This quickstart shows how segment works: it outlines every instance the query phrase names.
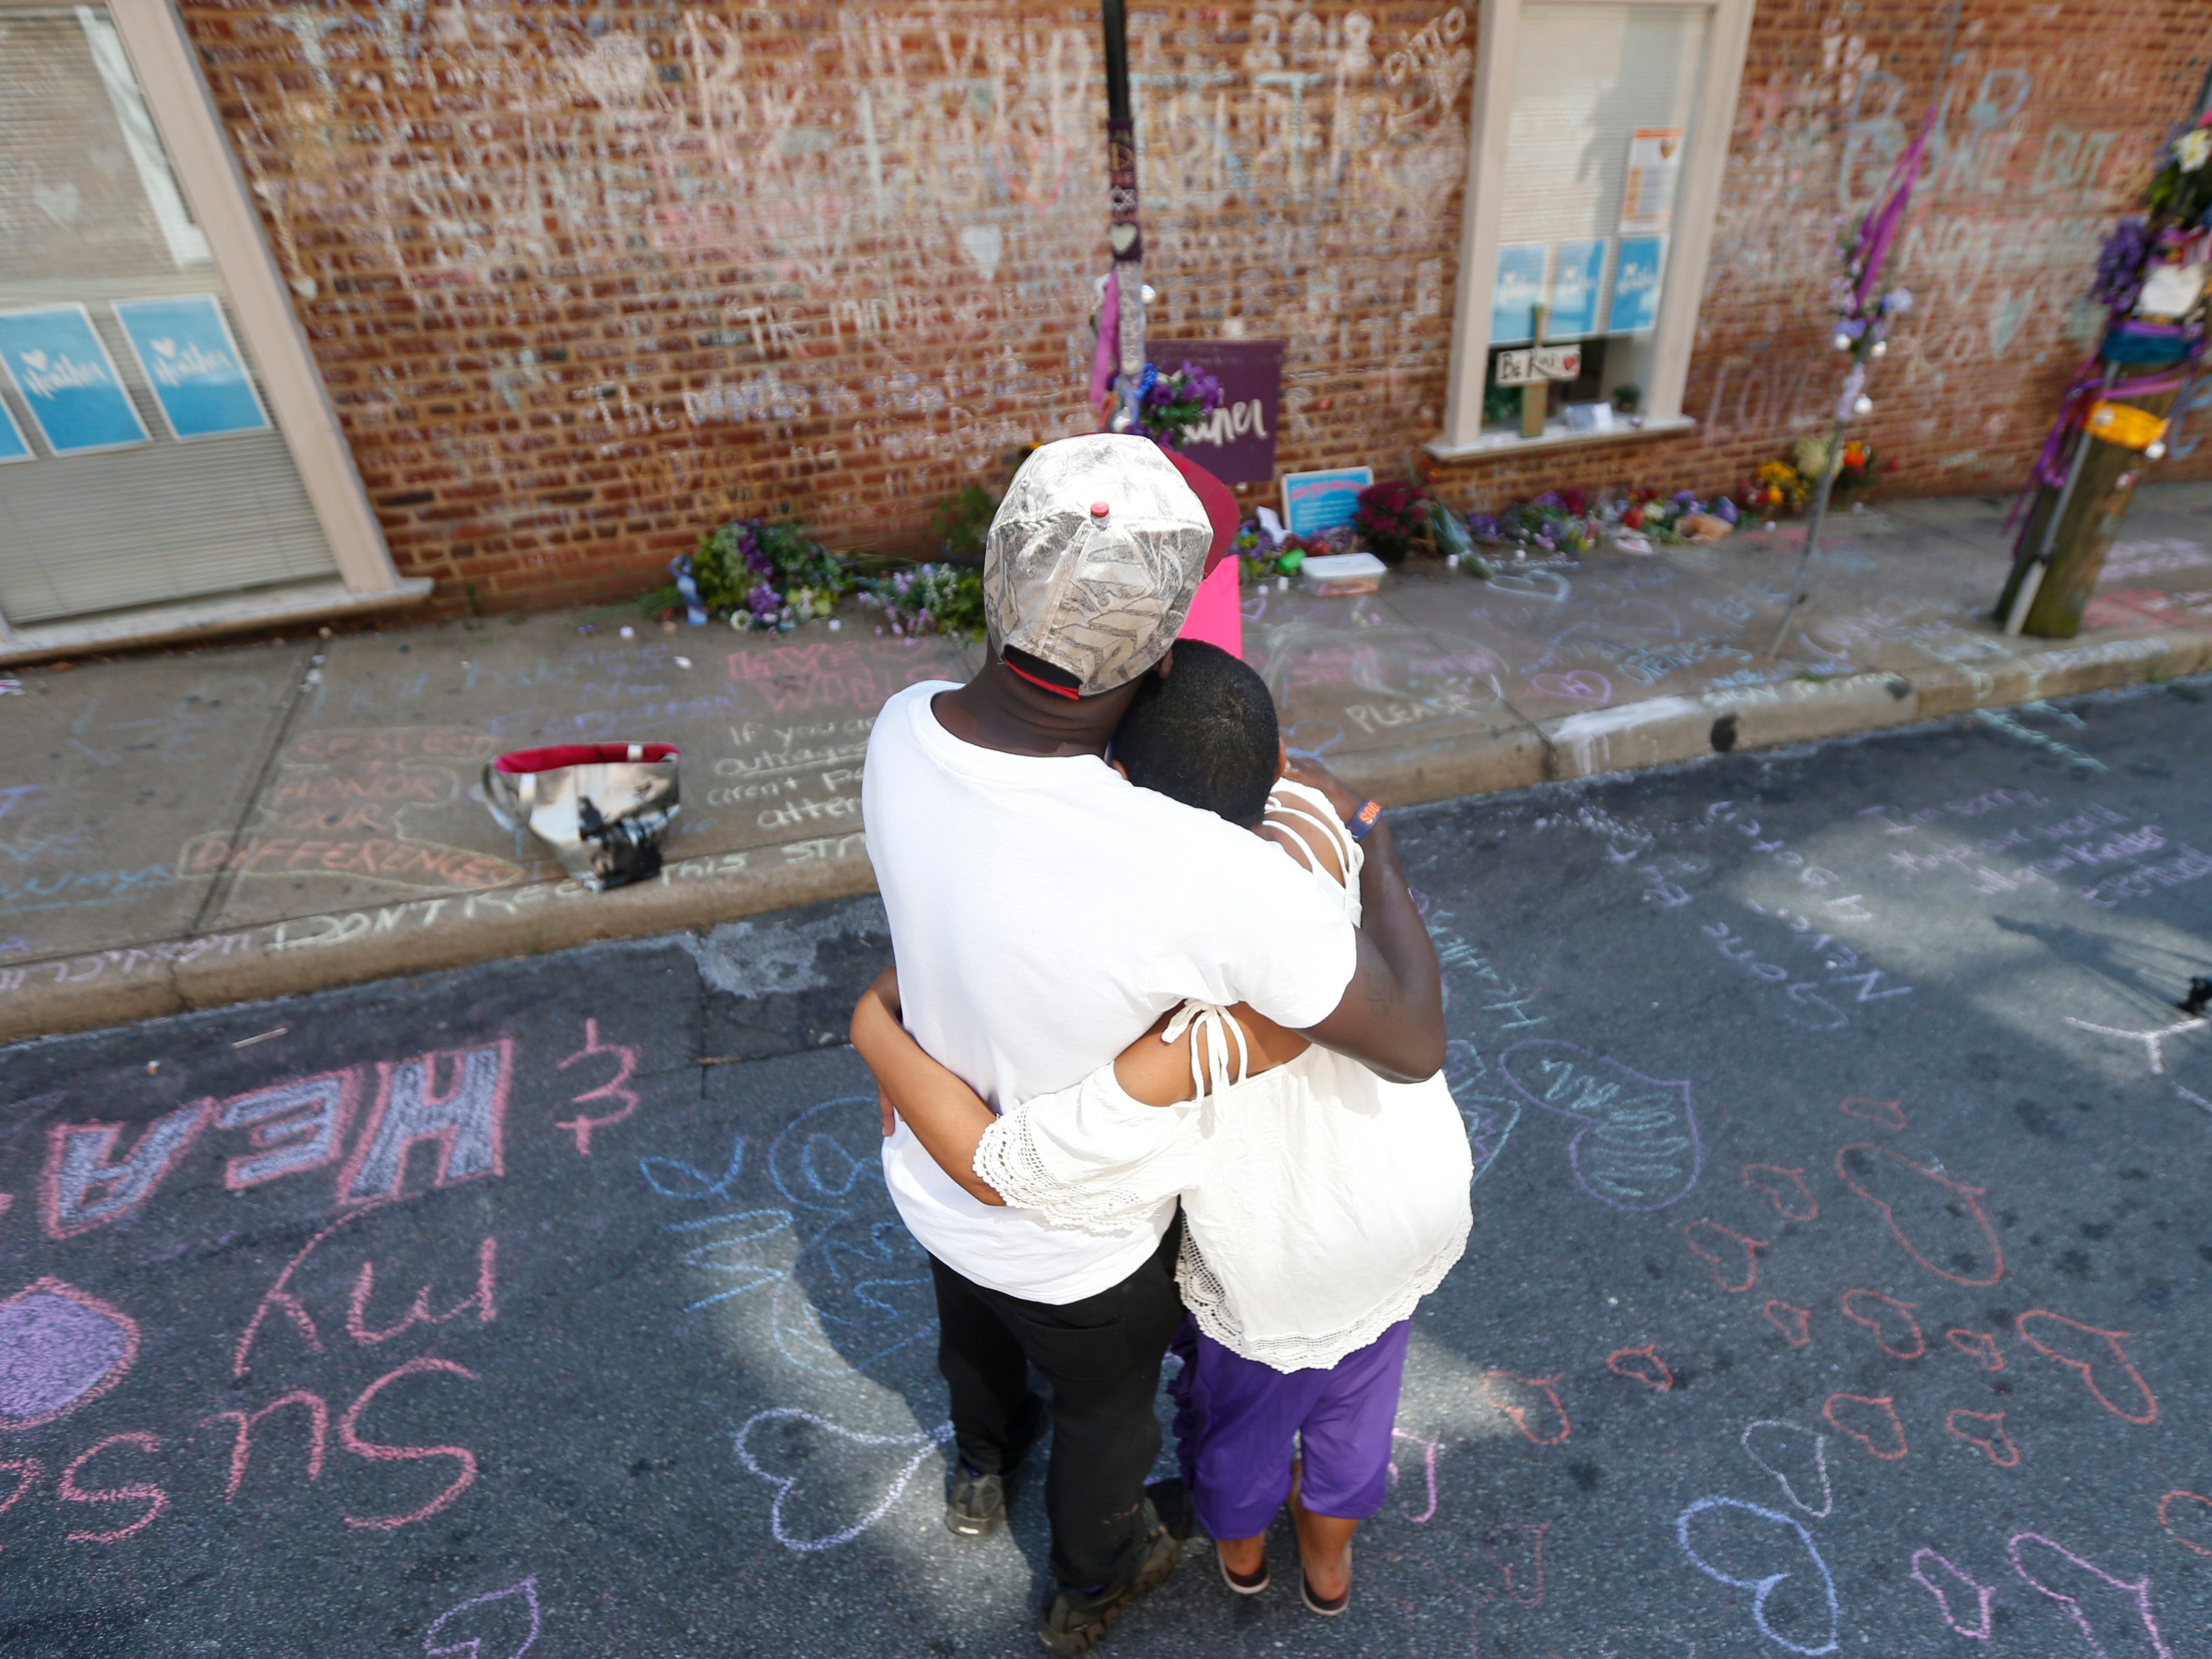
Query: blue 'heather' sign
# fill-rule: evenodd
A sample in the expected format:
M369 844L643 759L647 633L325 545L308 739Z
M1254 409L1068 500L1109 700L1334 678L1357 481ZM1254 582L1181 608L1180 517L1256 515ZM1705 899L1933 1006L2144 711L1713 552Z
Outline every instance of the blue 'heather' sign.
M270 423L215 295L197 295L114 303L113 308L175 438L186 440L269 429Z
M33 453L24 438L12 413L3 403L0 403L0 464L34 459Z
M64 457L145 444L151 439L123 386L118 372L82 304L0 313L0 362L55 455Z
M1573 239L1559 243L1558 268L1553 284L1551 309L1547 317L1547 339L1553 342L1571 341L1596 334L1607 242L1606 239Z
M1607 332L1615 335L1648 331L1655 326L1667 239L1662 235L1624 237L1620 240Z

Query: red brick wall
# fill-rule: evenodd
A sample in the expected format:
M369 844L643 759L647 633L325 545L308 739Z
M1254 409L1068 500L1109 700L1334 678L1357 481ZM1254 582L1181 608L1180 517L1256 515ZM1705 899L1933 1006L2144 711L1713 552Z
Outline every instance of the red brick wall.
M640 592L708 525L740 514L797 512L836 546L922 549L931 502L973 477L994 483L1018 445L1085 429L1091 279L1103 270L1103 91L1095 9L1006 0L896 5L318 0L182 0L189 26L300 313L402 570L438 578L445 605L548 604ZM1442 418L1476 30L1472 10L1411 3L1158 5L1132 20L1155 332L1287 338L1281 464L1399 465ZM2150 143L2194 95L2212 25L2191 0L2155 0L2120 15L2087 0L1968 0L1946 103L1947 141L1905 246L1899 276L1922 299L1876 380L1871 434L1899 464L1892 488L1927 494L2010 486L2087 335L2077 301L2102 232L2139 189ZM1832 216L1863 200L1929 94L1939 38L1929 8L1894 0L1767 0L1755 21L1685 407L1702 424L1681 437L1445 470L1452 494L1490 500L1563 483L1726 486L1821 417L1836 376L1822 341Z

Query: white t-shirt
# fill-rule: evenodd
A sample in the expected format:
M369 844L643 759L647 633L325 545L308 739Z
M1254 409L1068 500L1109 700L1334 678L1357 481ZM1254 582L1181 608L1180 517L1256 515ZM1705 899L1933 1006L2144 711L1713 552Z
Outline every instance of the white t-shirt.
M923 1048L996 1106L1068 1087L1106 1063L1182 1000L1248 1004L1284 1027L1308 1028L1333 1012L1355 970L1357 942L1346 913L1280 850L1249 831L1126 782L1098 757L1023 757L968 744L943 729L930 705L951 682L913 685L886 702L872 732L862 782L866 843L890 921L907 1028ZM1156 1248L1175 1211L1171 1199L1116 1237L1052 1229L1035 1212L981 1204L942 1172L902 1123L884 1146L885 1183L909 1229L930 1253L975 1283L1030 1301L1060 1305L1104 1291L1134 1271Z
M1008 1104L977 1147L975 1170L1004 1196L1060 1228L1115 1234L1179 1194L1187 1222L1177 1277L1184 1302L1203 1332L1236 1353L1283 1371L1333 1366L1407 1316L1460 1259L1471 1226L1472 1158L1465 1125L1441 1073L1409 1086L1386 1082L1358 1063L1315 1045L1281 1066L1244 1079L1218 1008L1191 1006L1167 1028L1170 1037L1193 1016L1208 1091L1188 1103L1159 1109L1131 1098L1108 1063L1073 1087ZM1318 866L1309 876L1357 921L1359 849L1336 830L1337 851L1349 879L1340 886ZM1272 805L1335 825L1323 797L1285 781Z

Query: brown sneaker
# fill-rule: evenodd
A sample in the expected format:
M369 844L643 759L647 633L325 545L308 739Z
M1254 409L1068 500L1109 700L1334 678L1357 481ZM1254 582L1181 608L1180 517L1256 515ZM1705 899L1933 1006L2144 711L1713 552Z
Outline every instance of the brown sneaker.
M1059 1589L1040 1615L1036 1628L1040 1642L1054 1656L1083 1655L1102 1641L1130 1604L1163 1583L1173 1573L1184 1544L1164 1526L1155 1528L1145 1541L1137 1575L1127 1587L1091 1598L1068 1589Z

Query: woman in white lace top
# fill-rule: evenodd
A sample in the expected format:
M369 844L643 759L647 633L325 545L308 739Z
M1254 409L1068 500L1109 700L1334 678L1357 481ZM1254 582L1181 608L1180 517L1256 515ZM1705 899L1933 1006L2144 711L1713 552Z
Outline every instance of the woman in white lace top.
M1410 1313L1459 1259L1470 1226L1471 1158L1463 1123L1441 1077L1397 1085L1241 1006L1182 1004L1111 1064L1070 1088L1012 1105L1001 1117L899 1026L896 975L886 974L856 1008L852 1035L887 1098L945 1171L984 1202L1036 1210L1053 1226L1114 1231L1179 1195L1187 1224L1177 1277L1193 1321L1175 1345L1185 1364L1173 1383L1183 1467L1200 1521L1218 1542L1224 1578L1242 1594L1266 1588L1265 1530L1287 1497L1298 1534L1308 1606L1339 1613L1348 1597L1351 1531L1382 1501ZM1253 795L1222 763L1221 749L1250 749L1265 817L1253 826L1329 887L1358 923L1361 851L1323 791L1282 776L1272 705L1255 674L1225 654L1187 674L1182 647L1165 691L1117 732L1114 754L1131 779L1245 822ZM1177 720L1177 682L1183 699L1206 698L1210 719ZM1176 764L1194 732L1210 745L1206 765Z

